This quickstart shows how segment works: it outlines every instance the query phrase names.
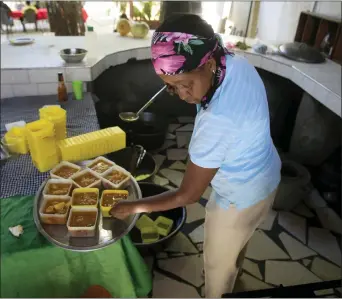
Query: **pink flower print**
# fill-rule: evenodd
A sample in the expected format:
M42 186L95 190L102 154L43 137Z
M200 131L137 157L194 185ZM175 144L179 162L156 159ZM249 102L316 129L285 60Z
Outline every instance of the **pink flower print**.
M202 66L203 65L211 58L212 54L212 52L209 52L201 59L200 64L198 67Z
M155 59L161 56L167 55L171 55L175 54L174 50L174 46L172 42L171 43L167 42L159 42L153 45L152 44L151 50L152 54L152 58Z
M152 60L153 65L155 70L158 75L166 73L168 74L177 72L183 65L185 61L185 57L181 55L173 55L175 56L165 57L161 57Z
M183 33L177 32L168 32L170 33L165 33L166 39L168 42L172 41L172 42L176 41L180 41L186 44L188 43L189 39L194 38L196 37L190 34Z

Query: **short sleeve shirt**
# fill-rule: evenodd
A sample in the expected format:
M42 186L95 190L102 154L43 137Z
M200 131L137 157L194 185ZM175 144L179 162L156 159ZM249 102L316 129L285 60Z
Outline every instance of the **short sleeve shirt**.
M207 168L218 168L218 171L211 183L213 190L210 200L215 200L217 204L223 208L228 208L232 204L241 209L251 206L264 199L275 190L280 181L280 175L281 163L270 134L269 111L265 88L260 77L255 69L245 58L236 55L227 57L227 69L224 81L216 91L207 109L198 109L193 133L189 148L189 153L191 161L200 167Z

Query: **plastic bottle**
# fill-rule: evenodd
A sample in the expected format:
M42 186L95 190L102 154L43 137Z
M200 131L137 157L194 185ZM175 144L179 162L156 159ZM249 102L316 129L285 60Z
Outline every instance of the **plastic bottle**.
M87 55L88 58L92 57L92 58L96 57L97 36L96 32L94 32L94 27L90 26L87 26L87 30L85 34L85 47L88 52Z

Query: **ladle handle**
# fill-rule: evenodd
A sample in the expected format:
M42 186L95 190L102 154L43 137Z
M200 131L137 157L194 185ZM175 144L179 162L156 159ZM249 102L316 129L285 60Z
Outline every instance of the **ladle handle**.
M151 105L159 94L165 90L167 86L166 85L162 87L148 102L137 112L137 116L138 116Z

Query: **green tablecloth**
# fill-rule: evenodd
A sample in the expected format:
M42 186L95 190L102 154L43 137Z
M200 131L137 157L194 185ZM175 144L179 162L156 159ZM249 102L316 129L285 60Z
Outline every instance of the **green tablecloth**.
M106 248L97 251L81 253L64 250L51 245L40 235L36 229L32 216L33 197L22 197L18 196L0 200L1 210L1 297L13 298L24 297L32 298L53 297L57 298L66 297L80 297L90 285L100 285L105 288L115 297L146 297L152 288L152 282L151 275L141 256L128 237ZM8 228L20 224L24 227L24 234L17 238L11 235Z

